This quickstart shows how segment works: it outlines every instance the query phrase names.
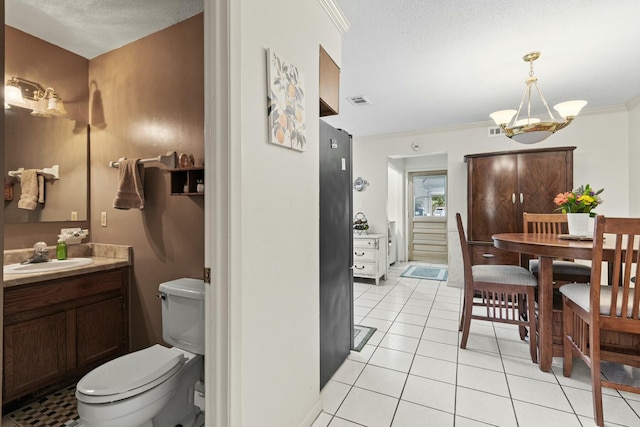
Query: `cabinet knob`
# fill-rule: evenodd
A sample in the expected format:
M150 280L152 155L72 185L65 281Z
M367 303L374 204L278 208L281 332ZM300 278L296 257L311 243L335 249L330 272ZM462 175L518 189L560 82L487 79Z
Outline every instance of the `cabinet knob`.
M492 258L496 255L489 253L485 253L481 255L483 256L481 257L488 258Z
M365 252L360 252L362 253L358 252L354 252L354 255L359 256L364 256L365 254Z
M524 198L523 193L520 193L520 202L522 205Z
M516 197L515 193L512 193L512 203L515 204L516 202Z
M364 269L366 267L364 266L359 266L355 265L354 268L360 270Z

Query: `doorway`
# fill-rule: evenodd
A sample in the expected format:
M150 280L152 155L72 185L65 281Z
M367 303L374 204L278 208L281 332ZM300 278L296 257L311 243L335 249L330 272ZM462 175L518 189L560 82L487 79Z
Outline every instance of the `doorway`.
M448 262L447 225L447 171L420 171L408 173L408 207L409 247L408 260L444 264Z

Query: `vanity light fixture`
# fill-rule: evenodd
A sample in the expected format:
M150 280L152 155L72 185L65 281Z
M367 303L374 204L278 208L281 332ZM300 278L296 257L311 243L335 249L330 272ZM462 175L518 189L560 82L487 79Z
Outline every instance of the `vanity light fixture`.
M537 84L538 78L534 75L533 62L540 57L541 52L532 52L524 55L523 60L529 63L530 67L529 77L525 80L526 86L518 110L500 110L489 115L502 129L506 136L520 143L529 144L540 142L559 130L569 125L587 103L587 101L581 100L568 101L557 104L553 107L565 121L556 121L542 93ZM551 121L541 121L540 119L531 117L531 98L532 86L537 91ZM526 98L527 100L527 118L518 119Z
M5 84L5 107L13 105L27 108L32 110L32 115L42 117L49 117L52 115L62 116L67 114L61 98L52 87L45 88L38 83L17 77L13 77Z

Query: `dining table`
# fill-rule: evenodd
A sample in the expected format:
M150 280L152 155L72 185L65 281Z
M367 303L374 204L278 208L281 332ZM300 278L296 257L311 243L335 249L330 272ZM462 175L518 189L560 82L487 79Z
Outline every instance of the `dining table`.
M539 366L540 370L547 372L551 370L553 356L562 356L562 344L553 345L553 260L558 258L565 259L590 260L592 256L593 242L590 238L565 235L528 233L500 233L492 236L496 248L533 256L539 258L538 283L538 322ZM607 261L612 261L613 253L613 242L608 243L605 237L603 259Z

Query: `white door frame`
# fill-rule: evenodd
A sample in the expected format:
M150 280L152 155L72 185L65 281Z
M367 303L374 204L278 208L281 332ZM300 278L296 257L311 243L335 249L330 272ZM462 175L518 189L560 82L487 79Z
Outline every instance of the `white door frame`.
M204 5L204 86L205 90L204 109L204 156L207 169L205 176L206 191L204 207L205 217L205 267L211 270L210 280L205 297L205 405L206 427L223 427L240 424L230 411L232 367L230 354L231 298L230 291L233 272L240 270L233 265L232 237L236 235L233 199L239 184L233 175L238 169L233 162L238 160L239 144L231 144L232 137L237 128L232 126L233 117L238 117L231 108L238 103L238 91L233 89L233 75L230 71L232 64L230 59L232 50L231 43L240 39L232 36L232 29L239 30L239 3L231 0L205 0Z

